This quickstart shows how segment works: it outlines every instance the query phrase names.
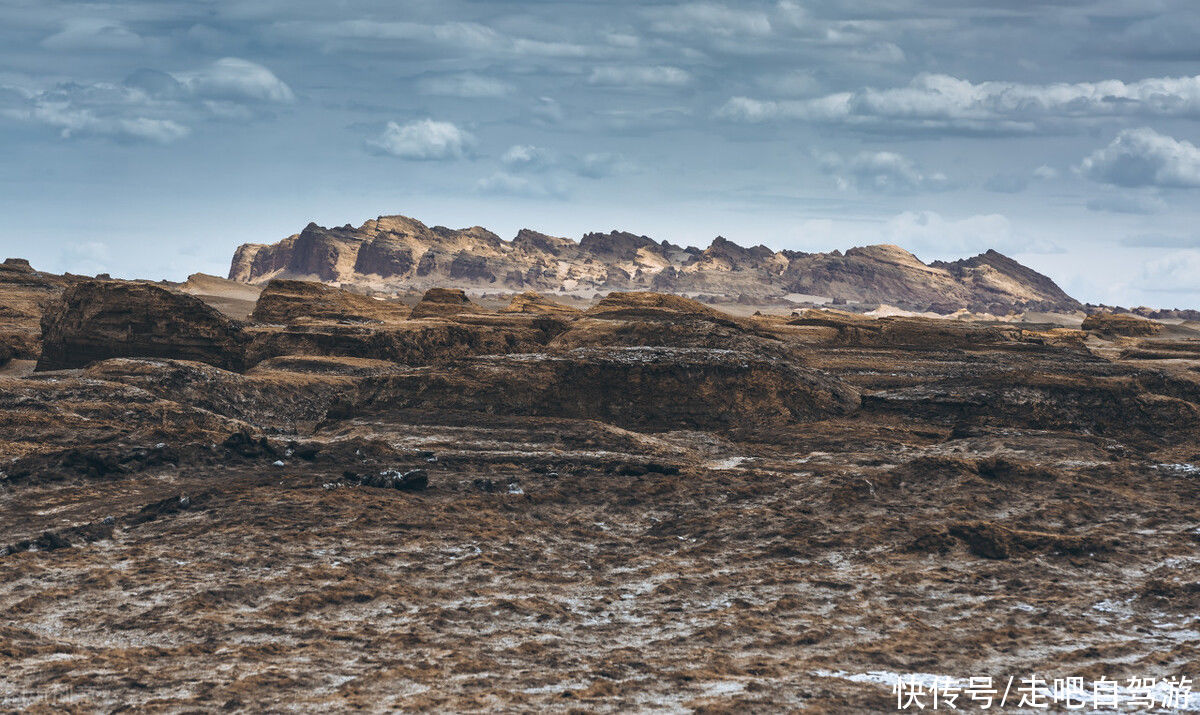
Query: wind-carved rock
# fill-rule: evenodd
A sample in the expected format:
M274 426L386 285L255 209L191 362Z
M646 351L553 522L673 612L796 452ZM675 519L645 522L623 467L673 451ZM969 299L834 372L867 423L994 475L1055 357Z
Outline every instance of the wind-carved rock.
M584 298L616 290L655 291L707 297L728 302L783 301L789 296L812 296L866 304L885 303L912 310L950 313L961 309L1002 314L1023 310L1072 312L1082 307L1048 278L993 250L961 261L925 263L897 246L869 246L825 253L780 252L762 245L746 248L718 235L707 249L680 246L629 232L588 233L579 242L522 228L510 242L480 227L455 230L439 226L430 227L405 216L383 216L360 225L326 228L311 223L301 232L273 244L245 244L235 252L229 278L248 283L264 283L274 278L298 278L391 291L444 287L469 291L569 293Z
M84 281L67 289L56 306L48 310L42 319L42 353L37 365L39 371L82 367L101 360L124 357L167 358L199 361L230 370L242 369L247 341L241 325L197 298L150 284L112 281Z

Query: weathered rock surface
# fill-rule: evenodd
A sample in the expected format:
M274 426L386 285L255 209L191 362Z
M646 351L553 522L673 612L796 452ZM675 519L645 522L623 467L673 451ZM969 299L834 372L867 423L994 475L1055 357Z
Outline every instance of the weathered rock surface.
M568 291L587 295L616 290L641 290L717 297L727 301L750 300L782 301L788 294L812 295L860 303L886 303L909 309L949 313L962 308L1002 315L1015 310L1074 311L1082 307L1046 277L992 250L968 260L927 265L897 246L870 246L826 253L775 251L763 246L745 248L718 236L707 249L683 247L626 232L588 233L578 242L523 229L509 242L480 227L457 230L431 227L405 216L383 216L356 227L323 228L314 224L274 245L246 244L235 252L229 275L232 280L260 283L278 277L300 277L393 290L447 287L478 291Z
M240 325L195 297L173 292L151 284L108 281L83 281L66 290L56 306L48 310L42 320L43 348L37 366L40 371L82 367L97 361L115 357L153 357L195 360L230 369L240 369L244 364L246 338Z
M40 352L41 318L46 309L54 303L67 286L82 278L74 276L61 276L35 271L25 259L8 258L0 266L0 355L7 354L10 359L36 360Z
M859 393L839 381L785 362L736 351L698 348L633 347L605 349L578 348L559 354L538 353L482 357L381 379L377 393L365 398L366 408L482 410L491 413L597 419L626 427L654 429L715 429L785 424L851 413L858 408Z
M255 365L267 359L290 355L341 356L380 360L409 365L426 365L467 356L539 350L547 340L546 333L532 320L519 321L513 320L472 323L430 318L376 326L327 323L303 323L280 328L252 328L249 332L252 337L247 354L247 364Z
M1163 324L1151 320L1127 314L1107 313L1094 313L1083 320L1082 329L1086 331L1091 331L1108 336L1121 336L1138 337L1152 335L1162 332Z
M413 307L410 317L414 319L455 316L462 313L483 312L481 308L472 303L463 290L436 288L430 288L423 296L417 305Z
M578 309L556 302L539 293L532 291L528 291L514 296L509 305L502 309L502 313L523 313L543 315L553 315L567 318L576 316L583 312Z
M253 320L262 323L287 324L311 321L328 321L349 323L392 322L406 319L410 311L407 307L392 301L381 300L324 285L317 282L276 279L269 282L261 293L251 316Z

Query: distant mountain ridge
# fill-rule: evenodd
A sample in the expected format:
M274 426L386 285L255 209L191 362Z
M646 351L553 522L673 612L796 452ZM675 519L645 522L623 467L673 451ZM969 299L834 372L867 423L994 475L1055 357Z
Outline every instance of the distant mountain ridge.
M683 247L626 232L588 233L578 241L523 229L509 242L480 226L457 230L439 226L429 227L414 219L399 215L378 217L359 226L323 227L311 223L300 232L273 244L244 244L235 251L228 278L245 283L262 283L273 278L304 278L383 291L422 290L436 286L476 291L513 291L568 292L589 297L598 291L649 290L728 301L769 302L815 296L848 303L889 304L906 309L949 313L960 309L1000 314L1021 310L1069 312L1083 308L1049 278L993 250L959 261L925 264L899 246L876 245L822 253L774 250L762 245L746 248L719 236L706 249Z

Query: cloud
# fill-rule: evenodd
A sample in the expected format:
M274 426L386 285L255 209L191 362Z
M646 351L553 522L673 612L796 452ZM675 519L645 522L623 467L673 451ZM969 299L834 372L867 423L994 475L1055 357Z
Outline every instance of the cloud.
M478 180L475 187L477 192L486 194L516 196L534 198L565 198L568 194L565 186L560 182L552 178L520 176L502 172L498 172L490 176Z
M472 135L449 122L436 121L426 118L401 125L394 122L389 122L381 135L367 142L370 147L387 154L405 159L434 161L443 160L460 159L467 155L475 140Z
M1109 52L1114 50L1125 55L1142 59L1193 61L1200 59L1200 45L1195 41L1200 29L1200 19L1192 13L1182 12L1169 12L1158 14L1131 24L1113 41L1106 42L1104 47L1097 44L1096 49Z
M1006 193L1013 194L1025 191L1033 181L1049 181L1058 177L1058 171L1047 165L1040 165L1027 174L1023 173L1010 173L1004 172L995 174L987 179L983 186L985 190L997 193Z
M45 38L40 44L46 49L64 51L132 51L141 49L145 43L142 37L121 23L102 19L81 18L68 21L61 31Z
M1150 248L1200 248L1200 236L1194 235L1174 235L1159 233L1148 233L1129 236L1120 241L1121 245L1129 247Z
M548 124L555 124L563 122L566 118L566 112L562 105L555 99L548 97L539 97L532 105L529 109L534 118L541 122Z
M958 218L949 218L935 211L907 211L896 215L881 224L867 224L860 221L846 220L813 219L802 223L799 232L805 244L824 251L833 246L859 245L885 243L898 245L917 254L922 260L955 259L983 252L990 248L1006 253L1056 253L1062 250L1051 242L1032 239L1017 232L1008 218L1001 214L979 214Z
M1152 292L1200 292L1200 250L1180 250L1145 263L1141 273L1140 287L1144 290Z
M1028 186L1030 182L1030 177L1022 174L1000 173L992 176L987 179L984 184L985 190L997 193L1004 193L1013 194L1023 192Z
M73 108L67 104L39 103L30 110L27 118L57 129L63 138L94 136L111 138L119 140L138 140L167 144L187 136L191 132L188 128L171 120L145 117L110 117L98 116L90 109Z
M303 20L276 22L269 27L264 35L271 41L282 44L304 44L319 43L326 52L392 52L400 50L413 53L414 48L427 50L433 46L458 55L466 54L519 57L574 58L615 55L614 47L607 43L587 45L561 41L508 36L484 24L458 21L435 23L355 19L333 22L319 22Z
M731 98L717 110L717 116L731 121L758 122L789 120L818 123L835 123L867 129L905 129L915 131L949 131L1022 134L1048 130L1067 122L1109 117L1177 117L1200 118L1200 77L1154 78L1128 83L1118 80L1079 83L1025 84L1006 82L973 82L942 74L920 74L904 87L884 89L869 88L800 100L763 100L740 96Z
M264 66L241 58L227 57L216 61L205 67L195 71L175 74L176 78L198 97L220 100L283 103L293 102L295 97L290 87Z
M860 191L897 194L915 193L922 191L939 191L951 188L951 181L941 172L927 173L918 168L912 160L898 153L881 151L877 152L861 152L847 160L835 154L828 154L820 158L823 170L836 178L839 188L846 189L852 187Z
M748 36L765 36L772 32L771 21L765 13L753 10L736 9L720 4L704 2L694 2L650 9L644 12L650 21L649 29L660 34L694 35L699 34L724 37L743 35Z
M294 98L290 88L265 67L243 59L225 58L193 71L170 73L145 68L133 71L120 85L109 82L62 82L44 89L21 88L19 102L0 110L4 116L53 127L64 138L103 137L119 141L142 141L165 144L184 138L191 133L190 124L205 119L251 119L264 114L264 105L292 102Z
M61 251L59 257L60 263L66 271L84 275L94 275L110 271L114 262L112 252L107 244L101 241L90 241L66 244Z
M671 66L653 66L635 67L604 66L594 68L588 80L589 84L615 86L679 87L690 83L693 78L686 70Z
M513 145L500 158L501 162L510 172L523 173L542 173L553 172L593 179L608 177L631 169L630 164L619 154L599 152L577 155L561 155L550 150L530 145Z
M313 40L334 43L344 49L368 50L372 41L388 45L402 42L413 43L435 43L470 49L486 49L500 47L505 39L494 30L484 25L468 22L423 23L400 21L383 21L356 19L333 22L290 21L274 23L269 29L268 35L277 41L304 42Z
M495 78L482 76L471 73L461 73L422 78L418 83L418 89L422 94L468 98L493 98L502 97L512 93L514 89L511 84Z
M813 70L791 70L780 73L774 73L760 77L755 83L770 93L788 96L802 96L814 94L819 89L819 84Z
M1108 146L1096 151L1082 161L1078 168L1081 174L1097 182L1124 187L1152 187L1193 188L1200 187L1200 149L1191 143L1161 134L1147 127L1122 130Z
M1002 214L988 214L974 215L960 219L948 219L934 211L906 211L890 219L884 227L883 237L886 242L902 246L924 257L941 258L959 257L985 251L990 248L1006 252L1037 250L1052 251L1057 249L1050 246L1038 246L1015 236L1010 220Z
M1059 176L1058 170L1048 165L1041 165L1034 169L1033 174L1034 178L1045 181L1048 180L1053 180Z
M501 157L501 162L512 169L521 170L539 169L551 167L557 164L557 158L552 152L532 145L512 145Z
M1157 196L1137 194L1121 194L1104 196L1091 199L1086 202L1086 207L1089 211L1128 214L1147 215L1162 213L1167 209L1167 203Z

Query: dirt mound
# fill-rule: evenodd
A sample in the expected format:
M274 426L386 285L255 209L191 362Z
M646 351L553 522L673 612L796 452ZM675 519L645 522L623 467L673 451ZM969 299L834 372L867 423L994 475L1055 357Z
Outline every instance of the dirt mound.
M514 296L509 305L502 309L501 313L522 313L571 317L580 315L583 311L553 301L538 292L529 291Z
M251 317L259 323L288 324L309 321L327 321L351 323L383 323L400 321L408 317L409 310L401 304L372 298L315 282L279 279L274 279L269 282L259 297Z
M484 312L483 309L471 302L464 291L444 288L430 288L423 296L421 300L412 310L410 317L414 319L433 317L446 317L468 312Z
M1114 313L1096 313L1085 318L1081 326L1083 330L1095 332L1101 335L1110 336L1124 336L1137 337L1153 335L1162 331L1164 326L1160 323L1133 315Z
M43 350L36 369L49 370L81 367L97 361L115 357L154 357L196 360L236 371L244 365L246 338L239 324L195 297L172 292L151 284L108 281L85 281L66 289L58 305L48 311L42 320Z

